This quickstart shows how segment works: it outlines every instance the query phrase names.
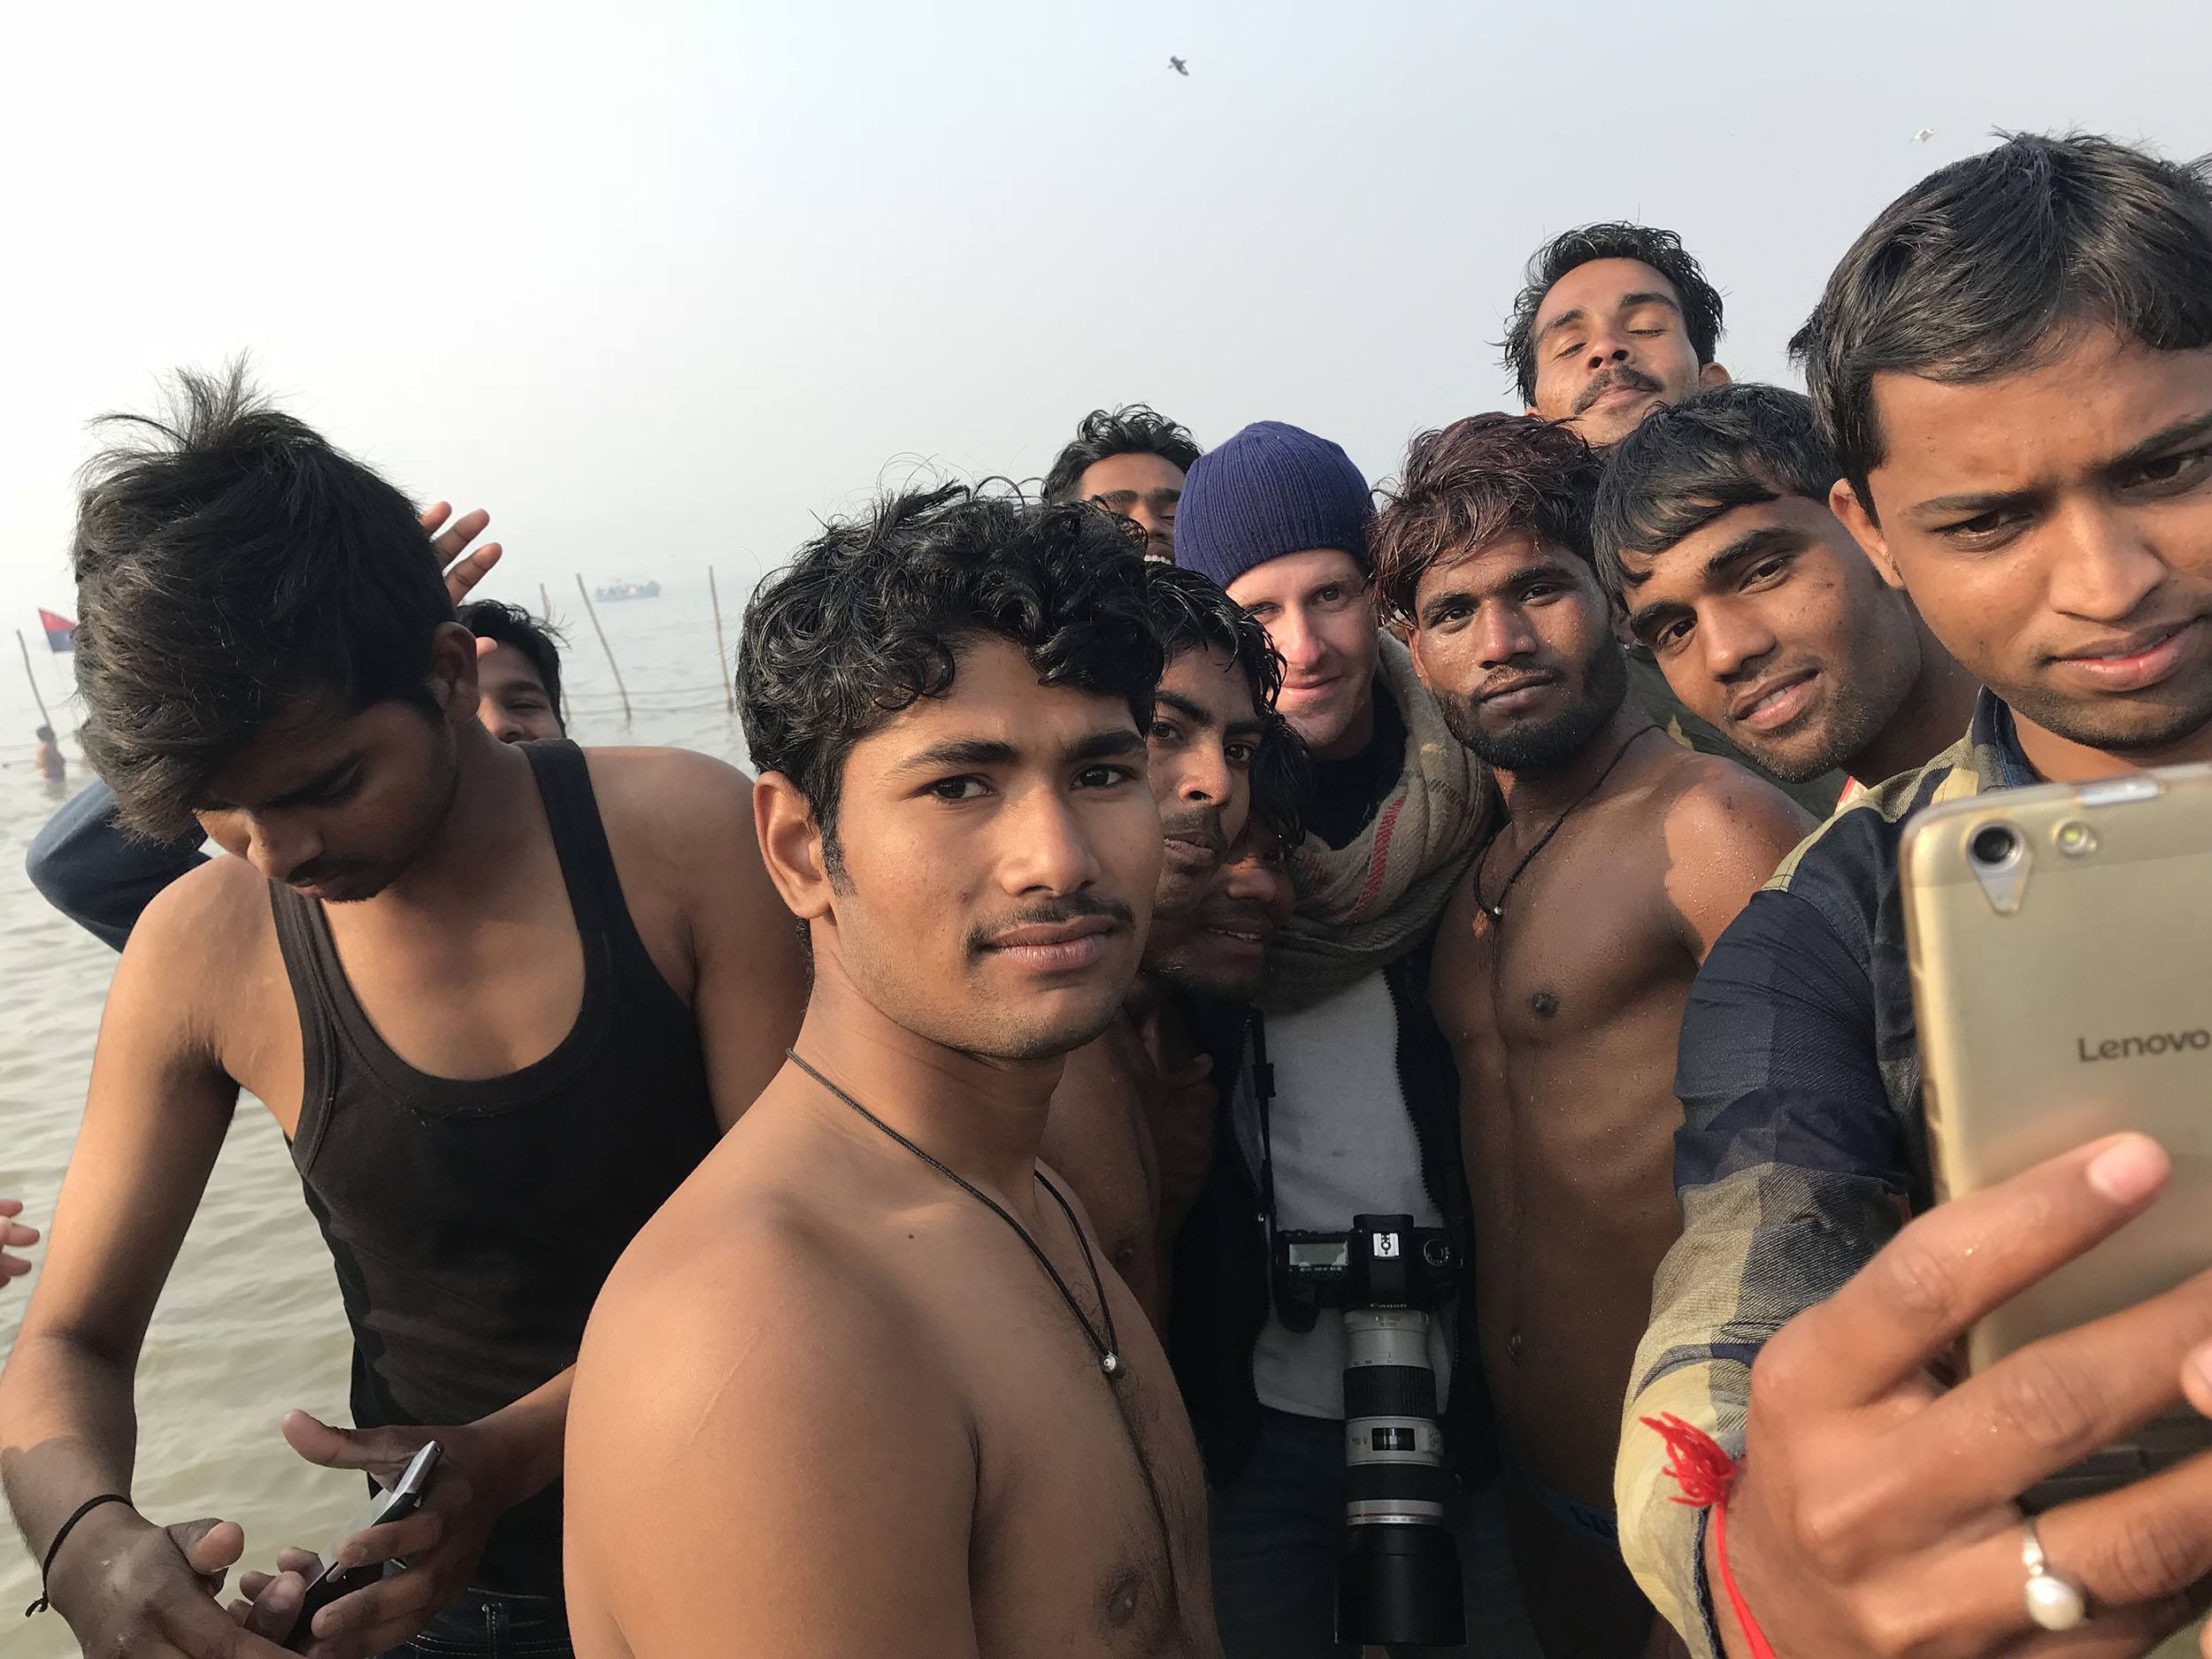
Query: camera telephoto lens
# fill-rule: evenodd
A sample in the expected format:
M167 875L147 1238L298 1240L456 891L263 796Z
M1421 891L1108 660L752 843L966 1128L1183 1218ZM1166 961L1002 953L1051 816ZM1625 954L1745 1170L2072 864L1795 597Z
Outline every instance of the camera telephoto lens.
M2019 835L2010 826L2001 824L1984 826L1974 833L1970 842L1970 851L1975 861L1985 866L1993 867L2006 864L2017 854L2020 845Z

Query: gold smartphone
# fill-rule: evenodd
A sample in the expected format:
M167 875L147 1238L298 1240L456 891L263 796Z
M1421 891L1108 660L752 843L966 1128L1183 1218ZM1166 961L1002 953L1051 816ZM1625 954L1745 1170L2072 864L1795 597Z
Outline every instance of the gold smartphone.
M1901 871L1930 1144L1938 1197L1964 1195L2116 1130L2139 1130L2160 1141L2174 1163L2170 1184L2147 1213L1991 1314L1968 1337L1967 1365L1976 1371L2035 1340L2139 1303L2212 1266L2212 764L2192 764L2080 784L2041 786L1937 804L1916 815L1903 833ZM2046 1484L2030 1500L2047 1502L2108 1486L2212 1445L2212 1425L2183 1405L2120 1447Z

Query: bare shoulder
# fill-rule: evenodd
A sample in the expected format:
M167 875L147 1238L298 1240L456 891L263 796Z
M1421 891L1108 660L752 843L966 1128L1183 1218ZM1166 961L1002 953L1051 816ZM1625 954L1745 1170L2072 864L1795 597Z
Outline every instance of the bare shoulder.
M1663 842L1664 885L1672 926L1683 945L1700 961L1726 927L1786 856L1816 827L1808 814L1779 789L1725 757L1682 751L1656 819Z
M567 1578L572 1608L643 1659L711 1652L794 1654L973 1652L965 1588L978 1482L978 1431L945 1347L868 1229L744 1175L731 1176L727 1141L634 1240L596 1302L577 1365L565 1453Z
M242 965L274 946L269 881L243 859L224 854L202 864L173 881L155 896L133 927L118 975L119 984L150 971L161 976L166 997L196 987L220 990L233 984Z
M595 1302L580 1356L574 1433L658 1438L670 1451L694 1439L719 1417L741 1426L770 1406L806 1414L894 1377L909 1406L921 1406L932 1378L950 1381L927 1357L932 1348L915 1306L850 1232L763 1184L726 1179L732 1147L725 1145L632 1241ZM659 1409L645 1414L634 1409L640 1388L649 1389Z
M1771 849L1774 862L1813 831L1814 820L1782 790L1731 759L1679 749L1663 788L1663 809L1658 820L1671 848L1701 846L1742 847L1763 856Z
M734 820L750 827L752 780L742 770L713 757L681 748L592 748L584 751L601 810L608 818L649 825L677 833L724 826Z

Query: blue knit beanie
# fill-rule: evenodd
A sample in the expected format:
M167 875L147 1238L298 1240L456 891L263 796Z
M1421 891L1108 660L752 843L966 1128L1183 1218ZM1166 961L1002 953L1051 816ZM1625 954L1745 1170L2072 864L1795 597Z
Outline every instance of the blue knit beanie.
M1286 554L1322 548L1340 549L1367 567L1367 530L1374 513L1369 485L1341 447L1294 426L1272 420L1252 423L1190 466L1175 516L1174 549L1176 565L1196 570L1225 589L1244 572Z

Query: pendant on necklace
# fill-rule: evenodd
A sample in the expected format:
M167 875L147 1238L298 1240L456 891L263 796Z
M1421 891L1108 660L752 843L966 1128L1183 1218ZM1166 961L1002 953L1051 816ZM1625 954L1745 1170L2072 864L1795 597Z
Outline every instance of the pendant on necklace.
M1494 925L1502 924L1503 905L1501 903L1496 905L1485 905L1483 908Z
M1121 1361L1117 1354L1110 1350L1104 1353L1101 1358L1102 1371L1110 1378L1118 1378L1122 1370Z

